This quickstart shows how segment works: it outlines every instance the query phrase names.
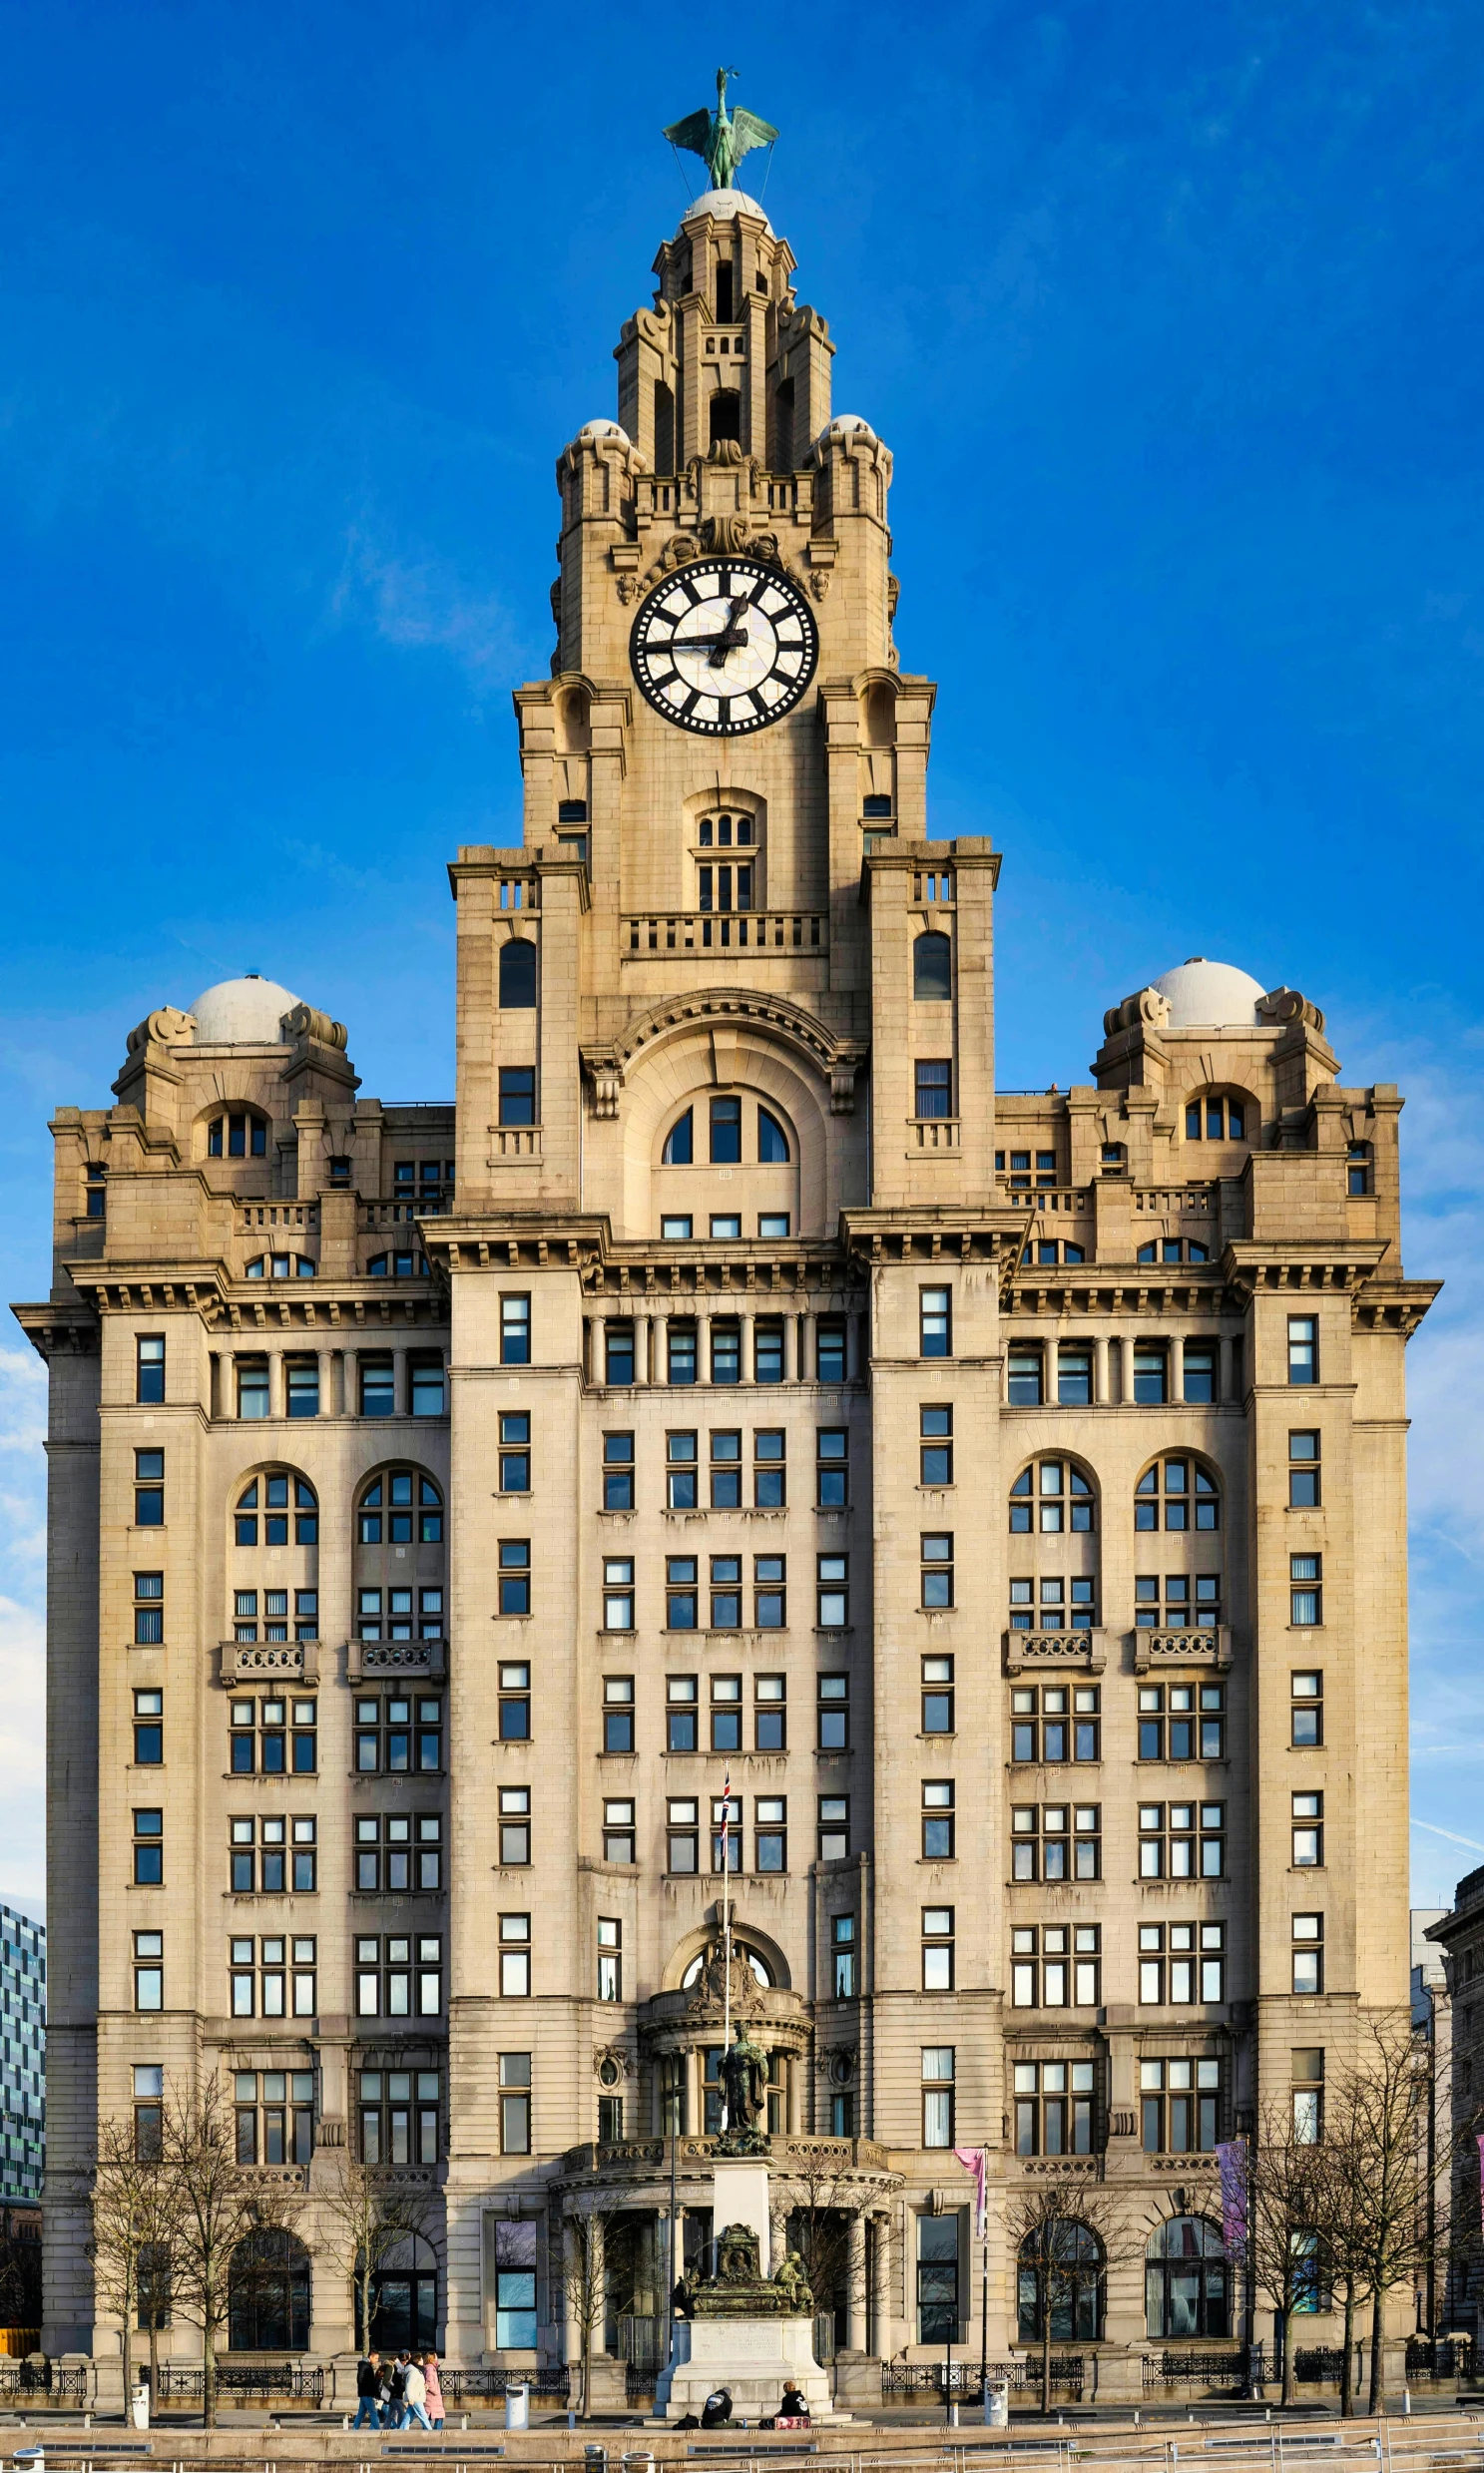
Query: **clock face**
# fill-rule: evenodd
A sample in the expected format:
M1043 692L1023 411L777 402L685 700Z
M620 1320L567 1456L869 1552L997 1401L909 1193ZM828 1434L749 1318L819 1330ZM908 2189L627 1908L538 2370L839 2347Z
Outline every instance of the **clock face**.
M707 735L732 737L758 731L796 707L812 678L818 655L818 633L803 593L779 570L742 558L729 557L685 566L651 593L638 611L631 639L631 663L641 691L659 713L682 728Z

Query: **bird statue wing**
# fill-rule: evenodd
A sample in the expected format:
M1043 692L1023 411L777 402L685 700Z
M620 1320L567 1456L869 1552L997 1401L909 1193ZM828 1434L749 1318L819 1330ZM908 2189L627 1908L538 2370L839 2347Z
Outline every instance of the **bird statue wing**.
M759 117L741 107L731 114L734 159L738 160L754 149L775 143L778 131Z
M704 107L663 130L662 134L674 145L707 158L709 153L714 115Z

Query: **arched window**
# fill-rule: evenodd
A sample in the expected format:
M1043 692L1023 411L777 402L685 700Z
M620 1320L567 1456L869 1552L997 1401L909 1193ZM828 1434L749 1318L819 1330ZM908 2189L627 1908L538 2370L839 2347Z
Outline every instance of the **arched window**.
M516 937L501 945L499 962L499 1005L502 1010L533 1009L537 1000L537 957L535 944L526 937Z
M437 2307L437 2257L426 2237L413 2232L393 2248L372 2275L369 2342L384 2356L436 2343ZM365 2341L359 2330L360 2290L358 2277L356 2285L357 2345Z
M738 1937L733 1944L736 1958L745 1963L756 1983L764 1989L773 1988L774 1977L767 1961L756 1948ZM710 1944L694 1957L686 1969L682 1979L682 1989L696 1989L708 1968L720 1968L723 1963L720 1944Z
M913 995L915 1001L938 1001L950 999L952 994L951 945L948 935L936 931L928 931L916 937L913 948Z
M1042 2340L1046 2294L1050 2294L1050 2325L1052 2341L1097 2341L1101 2334L1103 2302L1103 2255L1101 2245L1089 2227L1073 2218L1052 2219L1026 2237L1020 2247L1018 2269L1018 2310L1021 2341Z
M402 1251L378 1254L370 1257L367 1266L368 1275L400 1277L428 1276L427 1258L420 1251L409 1249Z
M1092 1484L1076 1464L1059 1458L1042 1460L1021 1471L1010 1488L1010 1533L1089 1533L1095 1528L1095 1498Z
M233 2351L300 2351L307 2350L310 2308L310 2263L308 2250L291 2230L266 2228L248 2234L234 2251L229 2272L229 2344Z
M1185 1135L1186 1141L1250 1141L1256 1118L1256 1109L1246 1097L1209 1092L1189 1099L1186 1107Z
M1217 1531L1220 1526L1220 1495L1215 1477L1202 1462L1181 1454L1156 1462L1139 1478L1135 1491L1135 1531L1176 1530Z
M363 1545L443 1543L443 1498L437 1485L424 1471L394 1467L375 1476L361 1493L358 1509L358 1542Z
M662 1163L668 1166L692 1165L694 1152L694 1112L688 1108L676 1121L666 1139L662 1154Z
M299 1254L281 1253L255 1257L246 1265L246 1275L249 1278L263 1278L284 1279L292 1277L312 1277L316 1275L316 1264L310 1257Z
M264 1158L266 1151L266 1122L250 1111L234 1111L213 1120L208 1127L208 1156L215 1158Z
M274 1468L252 1478L239 1496L235 1514L237 1547L283 1546L289 1542L289 1519L293 1517L295 1545L317 1545L317 1497L307 1480L293 1472Z
M1220 2227L1203 2218L1182 2216L1172 2220L1151 2235L1146 2252L1147 2333L1151 2339L1224 2338L1230 2334L1230 2273Z
M757 1156L760 1164L783 1164L789 1160L789 1148L786 1134L778 1119L767 1109L759 1106L757 1113Z

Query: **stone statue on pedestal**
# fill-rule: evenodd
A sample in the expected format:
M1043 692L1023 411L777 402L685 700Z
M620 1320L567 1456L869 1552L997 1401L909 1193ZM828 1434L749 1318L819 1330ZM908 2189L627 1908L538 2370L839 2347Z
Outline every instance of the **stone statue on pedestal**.
M744 2021L737 2021L734 2043L724 2051L720 2071L728 2123L718 2142L717 2153L725 2156L763 2155L769 2151L764 2123L768 2067L768 2055L749 2038Z

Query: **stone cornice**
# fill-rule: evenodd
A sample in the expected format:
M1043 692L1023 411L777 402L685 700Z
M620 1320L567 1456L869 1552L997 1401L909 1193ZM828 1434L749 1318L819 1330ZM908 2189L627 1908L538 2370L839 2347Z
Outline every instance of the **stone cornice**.
M809 1066L830 1083L832 1114L853 1114L855 1079L867 1055L867 1042L832 1032L813 1012L785 997L750 988L710 987L668 999L635 1016L613 1040L583 1045L579 1053L594 1093L594 1114L600 1118L616 1118L619 1095L632 1062L641 1052L696 1028L718 1024L754 1027L778 1038L804 1057Z

